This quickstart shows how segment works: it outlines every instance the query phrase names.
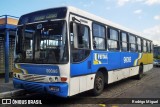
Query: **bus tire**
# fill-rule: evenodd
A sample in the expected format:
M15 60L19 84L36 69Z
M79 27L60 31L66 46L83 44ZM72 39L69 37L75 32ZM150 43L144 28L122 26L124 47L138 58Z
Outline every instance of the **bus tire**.
M97 72L95 78L94 82L93 95L97 96L101 94L103 92L104 86L104 82L105 84L104 80L104 76L102 72Z
M143 76L143 65L140 65L139 68L139 74L137 75L137 79L140 80Z

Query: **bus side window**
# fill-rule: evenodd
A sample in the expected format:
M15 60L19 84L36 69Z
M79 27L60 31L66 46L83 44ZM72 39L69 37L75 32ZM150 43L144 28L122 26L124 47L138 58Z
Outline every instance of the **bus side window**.
M147 52L146 40L143 40L143 52Z
M119 50L119 34L118 30L113 29L109 28L108 34L109 32L108 37L108 49L112 51L116 51Z
M129 35L129 47L131 52L136 52L136 37L130 34Z
M141 40L142 39L138 37L137 40L137 48L138 52L142 52Z
M121 50L124 51L128 51L128 44L127 37L127 33L121 32L120 36L121 34Z
M153 51L153 43L151 41L151 54Z
M147 48L149 54L151 51L150 43L151 42L147 41Z
M77 30L78 36L78 48L89 49L90 46L89 41L89 27L88 27L84 25L78 24L77 27L78 32Z
M105 40L105 27L101 25L93 23L93 48L95 49L99 49L103 50L106 48L105 45L106 47L105 43L106 45Z

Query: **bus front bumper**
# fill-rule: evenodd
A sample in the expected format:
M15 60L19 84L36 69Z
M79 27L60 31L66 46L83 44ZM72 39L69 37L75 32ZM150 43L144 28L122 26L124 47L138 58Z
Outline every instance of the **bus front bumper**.
M22 89L24 89L31 92L46 93L53 95L59 96L62 97L67 97L68 95L68 84L66 83L43 83L33 82L25 81L14 78L13 80L13 84L15 88Z

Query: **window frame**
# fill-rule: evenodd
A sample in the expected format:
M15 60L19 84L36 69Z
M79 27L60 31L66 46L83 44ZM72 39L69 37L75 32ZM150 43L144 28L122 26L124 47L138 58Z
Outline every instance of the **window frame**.
M153 43L154 42L150 41L150 45L151 51L150 53L153 53Z
M115 50L110 49L109 46L109 44L107 44L108 47L107 47L109 51L117 51L115 52L120 51L120 34L119 29L112 27L108 26L107 31L107 39L108 37L107 43L109 43L109 40L114 41L118 42L117 43L117 49ZM112 39L110 39L111 34L110 36L110 30L113 30L117 32L118 36L118 40Z
M151 53L151 42L147 40L147 52L150 53Z
M106 29L106 25L100 23L94 22L92 22L92 36L93 44L92 42L93 46L93 49L96 50L107 50L107 44L106 46L107 42L107 38L106 35L107 35L106 31L107 33ZM94 36L94 26L93 28L94 25L95 24L104 28L104 38L99 36ZM104 39L104 49L102 49L94 48L94 39L95 37L98 38Z
M129 50L129 44L128 37L128 33L124 31L120 31L120 48L123 53L124 52L128 52ZM122 44L122 43L126 43L127 45L127 50L125 51L126 50L122 50L123 49ZM126 41L123 41L122 39L122 35L123 33L126 34Z
M142 41L143 46L142 44L143 49L143 53L147 53L147 40L146 39L142 39L143 43ZM144 45L144 40L146 43L145 47ZM146 49L146 51L144 51L144 46Z
M136 35L129 33L128 34L129 47L129 51L132 52L137 52L137 39ZM135 37L135 43L131 43L130 40L131 35L133 37ZM131 45L135 45L135 51L131 51Z
M132 52L137 52L137 36L133 34L129 33L128 32L128 37L129 47L129 51ZM135 38L135 43L130 42L130 38L131 36ZM135 51L131 51L131 45L135 45Z
M137 46L137 52L138 52L142 52L143 51L142 46L142 38L138 36L137 37L137 42L136 40ZM138 39L140 39L140 44L138 44ZM139 45L141 48L141 50L139 51L139 47L138 49Z
M70 51L70 59L71 63L76 64L80 63L86 60L87 56L88 58L91 53L91 36L90 29L89 25L79 23L71 21L70 20L69 27L69 37ZM86 26L88 29L89 39L88 37L89 41L89 49L85 48L74 48L74 46L73 47L72 49L72 45L74 45L74 44L70 44L73 42L74 43L74 39L73 37L73 41L71 41L71 35L70 35L72 32L74 37L74 33L73 30L71 33L71 22L73 26L73 23L80 24ZM83 51L81 50L86 51L88 51L89 55L88 53L88 57L87 55L83 60L78 61L74 61L73 58L73 52L72 54L73 50L77 50L75 51L79 50ZM73 29L73 28L72 27L72 29ZM78 34L78 31L77 32Z
M75 49L84 49L84 50L91 50L91 33L90 33L90 27L87 25L75 22L72 21L70 22L69 27L71 26L71 23L75 23L80 25L82 25L88 28L88 34L89 36L88 36L89 38L88 39L89 39L89 49L86 48L79 48L79 47ZM69 29L69 38L70 38L70 41L69 42L70 42L70 46L72 45L71 42L73 42L74 43L74 38L73 41L71 41L71 36L70 36L71 31L70 31L71 29ZM78 29L76 28L77 29L77 33L78 33ZM78 26L75 26L78 27ZM74 33L74 32L73 32ZM74 34L73 35L74 35ZM78 35L77 35L78 36ZM74 44L73 45L74 45Z

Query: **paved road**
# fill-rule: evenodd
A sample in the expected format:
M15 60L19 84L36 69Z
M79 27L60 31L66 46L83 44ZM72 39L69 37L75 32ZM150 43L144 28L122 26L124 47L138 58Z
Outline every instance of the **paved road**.
M0 78L0 93L9 91L14 90L12 79L12 78L9 79L9 83L5 83L5 82L4 78Z
M136 107L160 107L160 105L156 105L156 104L153 105L149 104L145 105L139 104L134 105L126 104L112 104L100 105L98 104L104 103L111 100L112 102L112 99L111 99L108 100L103 98L107 98L113 98L113 101L115 100L116 101L114 98L160 98L160 68L154 68L146 73L145 73L143 78L141 80L137 80L133 78L129 78L115 83L109 85L105 88L103 93L100 96L94 97L89 93L91 92L86 92L72 97L69 100L61 99L60 98L46 95L34 94L30 94L23 96L17 98L32 99L42 99L51 102L53 102L49 99L54 99L54 101L60 101L61 105L53 105L58 107L60 107L58 106L65 107L85 107L83 106L90 107ZM83 103L81 102L85 103L89 102L90 103L99 103L97 104L87 104L83 105L78 103ZM75 104L66 104L64 105L62 104L67 102L68 103L70 102ZM13 106L12 104L12 107L21 107L21 105L17 105ZM10 107L10 105L5 105L4 107ZM42 105L38 105L38 107L43 107ZM31 105L31 107L35 107L35 105ZM83 99L78 99L81 98ZM48 106L50 105L45 105ZM23 105L22 107L24 107ZM58 100L59 99L61 100ZM2 106L3 107L3 104Z

